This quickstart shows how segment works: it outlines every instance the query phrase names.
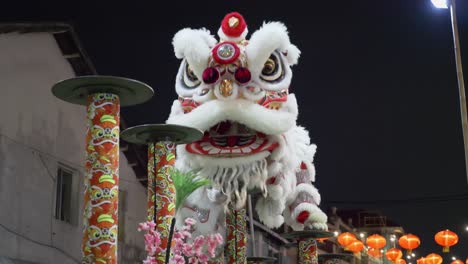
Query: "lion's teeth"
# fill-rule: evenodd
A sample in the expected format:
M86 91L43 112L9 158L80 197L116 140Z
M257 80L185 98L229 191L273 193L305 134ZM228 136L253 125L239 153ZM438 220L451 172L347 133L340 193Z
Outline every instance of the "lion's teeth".
M256 142L250 145L252 146L249 146L253 149L255 149L259 147L260 145L260 144Z
M242 152L245 153L250 153L252 149L248 147L244 147L246 148L242 148Z
M213 148L209 150L208 154L219 154L220 150L221 149Z

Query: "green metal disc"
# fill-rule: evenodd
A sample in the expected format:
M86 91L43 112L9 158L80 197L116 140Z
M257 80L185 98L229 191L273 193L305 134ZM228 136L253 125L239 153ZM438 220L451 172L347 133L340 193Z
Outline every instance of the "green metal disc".
M286 239L290 239L297 238L295 239L303 238L307 238L320 239L332 237L335 235L332 232L316 230L305 230L301 231L295 231L281 235Z
M273 263L277 261L277 259L273 257L247 257L247 262L260 263Z
M111 93L119 96L121 106L127 106L139 104L148 101L153 96L154 92L152 88L146 84L138 81L121 77L94 75L87 76L81 76L61 81L55 84L52 88L52 93L58 98L70 103L82 105L86 105L88 96L89 95L97 93Z
M170 141L176 144L184 144L191 143L195 141L200 140L203 136L203 132L195 128L184 126L168 124L146 124L144 125L136 126L128 128L121 132L120 137L124 140L130 143L139 144L146 144L153 143L161 141Z

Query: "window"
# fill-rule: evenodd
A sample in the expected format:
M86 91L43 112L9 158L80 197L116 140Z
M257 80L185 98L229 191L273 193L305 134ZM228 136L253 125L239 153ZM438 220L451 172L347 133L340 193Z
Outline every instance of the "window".
M57 172L56 183L56 191L55 214L55 218L68 223L72 223L72 209L73 177L74 171L70 169L63 166L59 165Z

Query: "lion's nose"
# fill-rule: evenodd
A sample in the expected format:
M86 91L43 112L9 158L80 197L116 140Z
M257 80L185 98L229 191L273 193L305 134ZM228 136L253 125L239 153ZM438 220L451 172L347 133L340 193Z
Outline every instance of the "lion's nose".
M226 98L231 96L233 93L233 89L234 89L233 85L233 81L231 80L224 79L219 86L219 88L218 88L221 95Z

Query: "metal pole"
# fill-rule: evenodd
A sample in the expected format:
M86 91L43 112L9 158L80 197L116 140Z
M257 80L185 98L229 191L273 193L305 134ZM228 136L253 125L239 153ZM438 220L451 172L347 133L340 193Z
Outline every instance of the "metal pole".
M457 77L459 89L462 124L462 128L464 144L465 162L467 180L468 182L468 118L466 102L464 81L463 76L459 38L457 21L455 0L450 0L450 6L451 20L453 36L455 57L456 63Z
M249 217L250 231L251 235L250 239L251 243L253 256L255 257L257 256L256 251L255 236L254 231L253 214L252 205L251 196L249 193L248 198L248 205Z

